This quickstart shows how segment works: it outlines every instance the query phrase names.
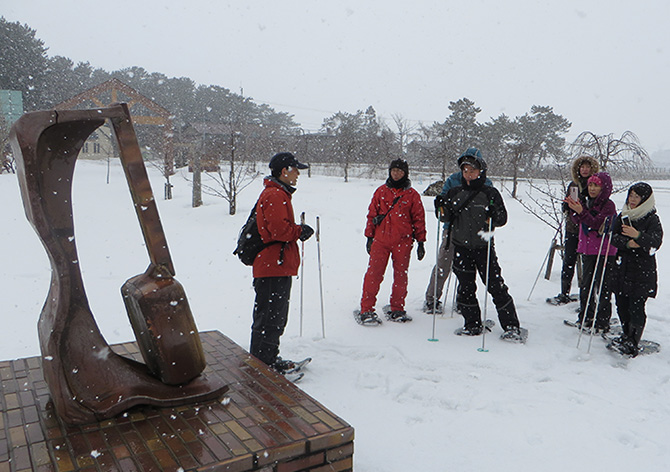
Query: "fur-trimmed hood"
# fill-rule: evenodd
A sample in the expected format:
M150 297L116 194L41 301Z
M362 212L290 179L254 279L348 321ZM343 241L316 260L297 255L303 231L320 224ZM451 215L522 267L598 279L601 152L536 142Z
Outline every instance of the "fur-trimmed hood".
M571 167L571 176L573 181L579 186L580 192L586 188L586 179L582 178L579 173L579 169L583 162L587 162L591 164L591 170L592 168L591 176L599 172L600 168L598 161L594 158L590 156L586 155L582 155L574 160Z

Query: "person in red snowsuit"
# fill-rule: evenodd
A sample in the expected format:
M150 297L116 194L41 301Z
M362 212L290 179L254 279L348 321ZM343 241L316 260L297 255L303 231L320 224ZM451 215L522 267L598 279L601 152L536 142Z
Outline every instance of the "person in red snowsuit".
M391 162L389 169L389 176L385 183L376 190L369 205L365 235L367 239L366 249L370 256L368 268L364 278L360 312L355 313L357 322L364 325L379 325L381 321L375 312L376 299L390 256L392 260L394 279L390 300L390 310L385 314L388 320L398 322L412 321L403 308L407 292L409 262L414 240L418 241L417 255L419 260L423 259L425 252L424 243L426 239L425 212L419 193L410 186L408 162L398 159Z

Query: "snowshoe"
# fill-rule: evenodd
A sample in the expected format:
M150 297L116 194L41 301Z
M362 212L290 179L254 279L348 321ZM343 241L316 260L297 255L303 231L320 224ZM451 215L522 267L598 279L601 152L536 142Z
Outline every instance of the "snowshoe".
M480 324L469 327L465 327L459 328L454 331L454 334L461 336L477 336L481 334L483 330L481 324ZM485 323L485 327L488 332L491 332L491 330L495 325L495 320L487 319Z
M293 366L287 369L284 373L285 375L287 374L291 374L301 372L303 368L307 365L312 361L312 357L308 357L300 361L290 361L288 362L292 362Z
M278 356L275 361L270 367L277 372L284 375L285 374L297 372L301 370L304 366L311 362L311 358L307 358L301 361L297 362L291 360L283 359Z
M500 337L502 340L510 342L524 344L528 337L528 330L524 328L518 327L512 327L504 332Z
M367 312L361 313L360 310L355 310L353 313L355 319L358 324L366 326L377 326L382 324L382 321L374 311Z
M298 362L283 359L280 357L277 358L270 368L279 374L284 376L289 381L294 383L299 381L304 377L304 373L299 370L312 360L311 358L307 358L302 361Z
M283 374L285 378L289 381L293 383L297 383L298 382L304 377L305 373L303 372L293 372L291 373L287 373Z
M613 336L621 334L621 327L616 321L612 321L609 325L605 326L595 326L595 334L604 334L611 333ZM578 320L574 322L569 320L564 320L564 324L568 326L576 328L581 331L581 322ZM588 319L582 333L590 334L591 330L590 325L591 327L592 322Z
M566 304L573 302L579 301L579 296L576 294L567 295L563 294L560 294L555 297L547 298L546 302L554 306L558 306Z
M571 321L566 319L562 322L567 326L573 327L579 329L581 328L581 323L579 320L575 321Z
M613 337L603 334L602 337L607 343L606 347L609 350L625 357L632 358L642 355L657 353L661 351L661 345L656 342L642 339L636 347L633 341L625 339L623 336Z
M383 311L387 320L390 321L402 323L412 321L412 318L403 310L391 310L390 305L383 306Z
M438 300L434 303L426 300L423 305L422 309L424 313L429 314L436 314L440 315L444 314L442 302Z

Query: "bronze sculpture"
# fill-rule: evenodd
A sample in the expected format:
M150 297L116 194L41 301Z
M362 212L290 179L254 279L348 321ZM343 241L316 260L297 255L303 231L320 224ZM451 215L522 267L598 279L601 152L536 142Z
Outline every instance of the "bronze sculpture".
M47 251L52 268L51 286L38 325L43 370L57 414L67 423L80 424L112 417L136 405L171 406L216 398L228 389L217 375L203 373L205 361L199 337L183 288L174 278L175 273L127 105L115 104L105 108L82 110L58 110L27 113L13 125L10 136L15 157L25 212ZM146 273L126 281L122 290L128 313L146 365L114 353L101 334L90 309L78 263L71 203L72 179L77 156L88 136L106 121L110 120L118 143L122 161L151 261Z

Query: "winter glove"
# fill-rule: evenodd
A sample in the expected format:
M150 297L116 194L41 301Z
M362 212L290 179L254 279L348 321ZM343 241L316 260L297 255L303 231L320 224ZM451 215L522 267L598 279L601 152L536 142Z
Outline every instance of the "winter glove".
M371 249L374 238L370 237L367 238L366 249L367 253L370 254Z
M434 202L435 210L435 217L441 220L444 215L444 206L445 208L447 202L446 201L442 196L443 195L437 195L435 198Z
M310 227L311 226L305 224L301 224L301 233L299 237L300 241L305 241L309 239L314 233L314 229Z
M424 258L425 254L425 251L424 242L420 242L418 243L417 252L417 256L419 261L420 261Z

